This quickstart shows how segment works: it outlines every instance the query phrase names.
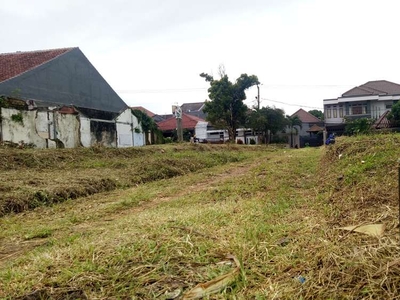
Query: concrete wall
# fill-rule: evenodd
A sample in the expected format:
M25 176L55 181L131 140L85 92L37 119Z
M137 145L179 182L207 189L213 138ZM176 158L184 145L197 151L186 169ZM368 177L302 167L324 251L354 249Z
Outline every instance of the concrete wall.
M133 127L132 114L130 109L127 109L124 111L117 117L116 122L117 135L118 147L132 147L134 143L133 140L134 139L133 132Z
M136 133L134 130L133 134L134 138L133 137L134 141L134 145L132 145L136 147L139 146L144 146L145 144L145 138L144 133Z
M74 114L64 114L56 112L54 113L55 135L55 139L61 143L62 147L67 148L72 148L79 147L81 143L80 142L80 123L79 116Z
M145 145L145 134L143 130L136 117L132 113L132 109L125 109L116 119L117 130L118 138L118 147L122 147L141 146Z
M90 129L90 119L82 116L80 116L80 137L81 145L84 147L90 147L92 144L92 139Z
M15 143L20 143L33 144L38 148L55 148L56 146L70 148L78 147L80 145L79 122L76 115L68 114L61 114L56 111L50 111L46 110L41 111L37 110L29 111L19 110L11 108L1 108L2 124L2 136L3 140ZM18 115L22 117L22 122L13 121L13 117Z
M90 120L91 147L96 144L107 147L117 147L117 138L116 123L113 121L94 120Z
M124 147L141 146L145 145L145 137L141 127L136 117L131 113L131 109L126 110L115 120L107 120L91 119L79 114L65 113L61 113L56 110L45 109L28 111L11 108L1 108L1 133L2 140L17 143L33 144L38 148L54 148L59 147L72 148L81 146L88 147L98 144L108 147ZM14 116L20 116L22 122L16 121Z
M196 124L195 128L195 132L196 138L197 138L201 140L207 139L207 130L208 122L204 122L200 121Z
M33 144L40 148L46 148L46 139L39 136L36 130L36 111L23 111L11 108L1 108L2 135L3 141L7 141L15 143L20 143ZM11 120L13 115L21 115L22 119L22 123Z

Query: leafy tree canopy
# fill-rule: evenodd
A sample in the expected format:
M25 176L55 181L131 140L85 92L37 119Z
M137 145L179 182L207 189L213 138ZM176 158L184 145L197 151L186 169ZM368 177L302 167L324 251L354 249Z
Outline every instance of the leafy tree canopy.
M286 126L286 122L283 109L268 107L262 107L261 109L252 111L248 119L248 126L255 131L261 133L267 141L268 130L271 134L275 134Z
M394 126L396 126L400 125L400 102L396 102L392 107L390 112L386 118L392 122Z
M249 76L246 74L242 74L233 84L229 79L227 75L222 71L220 80L215 80L212 76L205 73L201 73L200 76L210 83L210 88L208 89L210 101L206 102L203 110L207 115L207 121L217 128L226 129L228 132L230 141L235 141L236 129L245 123L245 119L248 108L243 102L246 98L245 91L252 86L259 84L258 78L254 75Z
M322 111L320 110L319 110L313 109L315 110L311 110L307 112L314 116L320 119L320 120L324 120L324 115Z

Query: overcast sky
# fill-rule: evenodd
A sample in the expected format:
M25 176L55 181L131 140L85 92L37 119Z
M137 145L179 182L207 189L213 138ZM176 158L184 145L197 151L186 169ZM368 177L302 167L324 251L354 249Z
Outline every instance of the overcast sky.
M223 64L229 77L233 81L243 73L257 75L261 83L261 106L273 106L284 109L287 114L292 114L301 107L307 110L323 107L322 99L335 98L351 88L371 80L387 80L400 83L399 35L400 21L400 0L247 0L116 0L112 1L72 0L65 1L45 0L0 0L1 24L0 28L1 38L0 52L26 51L70 47L79 47L100 73L129 106L142 106L158 114L170 113L173 103L201 102L208 98L207 90L208 84L198 74L205 72L218 77L218 66ZM246 105L254 106L257 87L252 87L247 93Z

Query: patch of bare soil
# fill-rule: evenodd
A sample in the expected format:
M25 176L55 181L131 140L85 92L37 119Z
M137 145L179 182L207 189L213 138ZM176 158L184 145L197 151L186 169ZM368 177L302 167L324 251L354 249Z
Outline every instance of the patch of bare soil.
M35 248L43 245L47 243L47 239L36 239L32 240L24 241L20 240L6 243L3 243L0 239L0 266L4 263L11 260L18 258L20 256L25 254Z

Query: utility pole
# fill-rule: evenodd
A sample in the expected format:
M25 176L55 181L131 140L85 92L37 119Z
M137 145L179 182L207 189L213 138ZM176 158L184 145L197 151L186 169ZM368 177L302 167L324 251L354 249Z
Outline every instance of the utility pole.
M177 130L178 142L183 142L183 137L182 120L182 110L180 106L176 104L175 115L177 123Z
M257 84L258 95L257 98L257 107L259 111L260 109L260 91L259 84Z

